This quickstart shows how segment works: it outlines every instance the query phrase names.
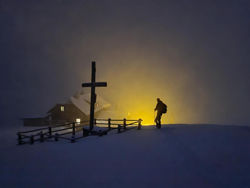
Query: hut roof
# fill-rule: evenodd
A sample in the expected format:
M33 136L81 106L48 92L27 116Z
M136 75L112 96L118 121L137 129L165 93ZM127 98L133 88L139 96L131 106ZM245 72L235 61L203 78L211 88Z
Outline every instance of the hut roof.
M70 102L71 102L85 114L88 115L90 114L90 93L85 93L87 94L81 93L76 94L78 95L73 96L70 98ZM97 98L95 108L95 112L97 112L103 109L110 107L110 104L98 95L97 94Z

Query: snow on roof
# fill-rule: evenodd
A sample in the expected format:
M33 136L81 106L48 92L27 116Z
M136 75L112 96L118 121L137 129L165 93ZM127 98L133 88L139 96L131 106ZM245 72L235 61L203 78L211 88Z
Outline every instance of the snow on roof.
M90 113L90 93L85 93L87 94L82 93L78 93L78 94L71 97L70 100L75 106L81 110L84 114L89 115ZM110 104L98 95L97 96L95 107L95 112L97 112L105 108L111 107L110 106Z

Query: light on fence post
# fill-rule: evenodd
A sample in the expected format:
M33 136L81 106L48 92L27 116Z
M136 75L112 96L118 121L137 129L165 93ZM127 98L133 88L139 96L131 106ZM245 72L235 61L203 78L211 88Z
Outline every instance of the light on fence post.
M78 124L82 123L81 122L81 119L80 118L76 118L76 121L74 121Z

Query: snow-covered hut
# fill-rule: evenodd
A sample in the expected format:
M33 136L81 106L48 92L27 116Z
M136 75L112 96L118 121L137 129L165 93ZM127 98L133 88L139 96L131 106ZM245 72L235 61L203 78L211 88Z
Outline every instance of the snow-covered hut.
M70 98L68 102L54 105L47 113L46 117L38 118L24 118L23 120L24 126L41 126L45 125L62 123L71 122L80 122L85 121L89 119L90 111L90 93L85 94L81 92L79 92ZM96 117L98 117L98 113L107 108L111 105L106 101L99 95L97 95L97 98L95 106L95 113Z

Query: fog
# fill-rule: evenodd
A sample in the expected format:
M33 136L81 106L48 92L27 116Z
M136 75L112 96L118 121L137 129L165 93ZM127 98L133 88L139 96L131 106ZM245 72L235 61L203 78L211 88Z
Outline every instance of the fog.
M246 1L183 1L93 1L69 1L65 0L51 1L36 1L0 0L0 17L1 29L0 33L1 79L1 98L0 103L2 111L1 120L17 120L23 117L33 117L44 115L54 104L64 102L77 91L81 88L81 83L90 81L91 61L96 61L97 69L97 81L108 81L108 88L97 88L97 93L117 108L116 114L132 118L143 118L147 124L153 122L156 98L160 97L168 106L168 115L163 118L163 123L205 123L228 124L249 124L250 69L249 60L250 39L249 28L250 4Z

